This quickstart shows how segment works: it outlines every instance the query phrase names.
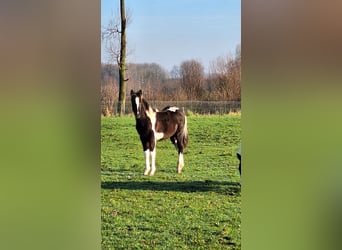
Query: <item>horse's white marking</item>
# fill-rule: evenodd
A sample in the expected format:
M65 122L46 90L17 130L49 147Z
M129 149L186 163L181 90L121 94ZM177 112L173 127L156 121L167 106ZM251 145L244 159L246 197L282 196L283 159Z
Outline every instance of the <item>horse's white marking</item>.
M172 112L175 112L180 109L177 107L169 107L168 110Z
M145 151L144 151L146 166L145 170L144 175L148 175L150 171L150 150L148 149Z
M177 151L178 153L178 148L177 139L174 139L174 144L175 148Z
M155 136L157 141L163 139L164 137L164 133L160 132L156 132L154 131Z
M148 116L152 121L153 116L155 120L156 118L156 113L150 106L148 110L146 110L147 117Z
M152 108L149 108L149 109L146 113L149 118L150 118L152 126L152 128L156 141L160 140L164 138L164 133L160 132L158 132L155 130L156 122L156 112L154 112Z
M135 101L137 109L137 115L139 115L139 105L140 101L138 96L137 98L136 96Z
M155 160L156 158L156 146L152 152L151 150L152 162L152 167L149 175L152 176L153 176L156 170Z
M144 173L144 175L148 175L153 176L156 170L156 166L155 162L156 158L156 148L153 148L155 149L151 151L149 150L144 151L146 166ZM151 166L150 163L150 157L151 159Z
M183 154L181 153L179 153L179 157L178 161L177 172L180 173L181 173L183 166L184 168L184 163Z

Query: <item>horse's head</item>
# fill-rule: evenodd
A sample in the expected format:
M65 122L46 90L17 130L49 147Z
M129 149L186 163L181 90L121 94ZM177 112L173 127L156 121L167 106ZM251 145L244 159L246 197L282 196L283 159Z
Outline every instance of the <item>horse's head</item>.
M131 97L132 109L136 118L140 118L141 114L145 111L143 109L142 96L142 90L137 91L139 92L133 92L135 91L131 90Z

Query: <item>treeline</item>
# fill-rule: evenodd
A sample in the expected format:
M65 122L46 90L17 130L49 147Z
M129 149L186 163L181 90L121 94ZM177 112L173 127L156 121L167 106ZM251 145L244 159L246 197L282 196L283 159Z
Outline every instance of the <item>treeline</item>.
M127 64L127 70L126 74L127 80L127 101L129 101L129 93L130 89L142 89L146 98L150 100L169 101L241 101L241 50L239 45L234 55L224 56L218 58L210 63L209 72L205 74L204 68L201 62L193 59L184 61L178 66L174 66L172 70L169 72L159 65L155 63L133 64L134 63ZM111 64L101 64L101 93L102 113L110 116L113 112L113 104L118 98L119 86L118 82L119 77L118 66Z

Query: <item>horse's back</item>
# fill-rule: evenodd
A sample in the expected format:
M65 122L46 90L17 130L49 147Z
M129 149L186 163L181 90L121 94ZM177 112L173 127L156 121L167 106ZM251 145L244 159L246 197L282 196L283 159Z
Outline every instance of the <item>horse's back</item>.
M185 115L178 107L174 107L168 106L164 108L163 107L162 111L157 112L157 119L159 119L161 121L165 120L170 123L171 122L178 124L184 124L185 122Z

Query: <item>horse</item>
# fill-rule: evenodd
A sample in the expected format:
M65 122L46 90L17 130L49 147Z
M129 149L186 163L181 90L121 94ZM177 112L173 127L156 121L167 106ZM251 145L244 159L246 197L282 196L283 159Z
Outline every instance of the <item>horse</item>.
M184 166L183 152L188 143L189 139L187 127L187 119L184 113L179 108L167 106L163 110L159 111L157 109L153 109L144 98L141 89L137 92L131 91L131 98L132 108L136 121L136 129L140 137L144 153L146 166L145 168L144 175L153 176L156 170L155 160L156 158L156 143L158 141L170 138L172 143L178 152L177 172L180 174ZM151 167L150 164L150 157L151 159Z

